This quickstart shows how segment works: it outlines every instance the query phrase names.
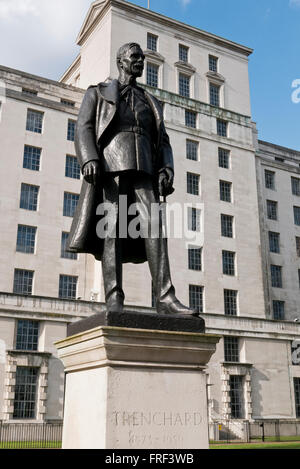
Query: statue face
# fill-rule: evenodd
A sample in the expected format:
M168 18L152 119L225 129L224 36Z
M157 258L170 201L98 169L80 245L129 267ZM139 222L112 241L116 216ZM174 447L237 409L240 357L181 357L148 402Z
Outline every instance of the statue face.
M144 68L144 61L145 57L142 50L135 46L128 50L124 56L120 60L120 65L125 74L132 76L136 78L142 76Z

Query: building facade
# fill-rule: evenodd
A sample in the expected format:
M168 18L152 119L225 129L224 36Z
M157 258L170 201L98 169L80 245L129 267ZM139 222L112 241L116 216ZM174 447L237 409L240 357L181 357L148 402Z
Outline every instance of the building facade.
M166 127L173 148L175 168L175 193L169 199L170 225L180 231L170 232L169 251L173 281L179 298L199 310L205 319L208 333L217 333L223 336L207 370L210 422L221 422L238 435L243 431L243 422L264 419L296 419L300 417L300 364L298 346L300 342L299 312L300 238L300 154L259 140L251 115L248 70L248 59L251 49L121 0L105 0L92 3L78 37L81 52L58 83L0 66L0 82L2 90L0 134L2 145L1 197L2 239L0 282L0 419L8 422L62 419L63 408L63 371L53 343L66 335L66 324L105 308L100 264L89 255L71 255L65 252L65 243L80 190L81 176L75 156L74 139L76 117L85 90L89 85L117 77L116 52L123 43L134 41L141 44L146 56L145 73L139 83L162 102ZM124 286L127 307L151 312L152 300L151 279L147 264L136 266L124 265ZM28 389L27 398L22 397L22 385Z

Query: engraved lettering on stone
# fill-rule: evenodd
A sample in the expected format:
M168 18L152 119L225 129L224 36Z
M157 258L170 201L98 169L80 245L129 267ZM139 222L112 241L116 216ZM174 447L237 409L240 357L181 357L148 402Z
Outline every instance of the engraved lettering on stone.
M145 412L135 411L131 412L123 411L116 411L112 413L113 418L112 419L115 425L124 427L126 426L131 427L156 426L173 427L194 426L198 426L203 422L202 415L198 412L182 412L178 413L161 411L153 412Z

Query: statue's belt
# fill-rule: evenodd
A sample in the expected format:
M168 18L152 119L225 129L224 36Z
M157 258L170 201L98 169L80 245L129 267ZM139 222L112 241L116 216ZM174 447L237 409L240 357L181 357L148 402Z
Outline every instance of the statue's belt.
M151 136L144 128L136 126L118 126L114 133L116 134L120 132L132 132L137 134L146 136L151 142Z

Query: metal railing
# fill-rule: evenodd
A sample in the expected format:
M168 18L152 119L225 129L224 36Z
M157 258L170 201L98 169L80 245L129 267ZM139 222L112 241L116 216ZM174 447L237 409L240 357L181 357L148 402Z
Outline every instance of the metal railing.
M222 420L220 419L209 424L209 428L210 440L226 443L245 443L291 441L300 441L300 419L294 420L270 420L266 419L262 420L257 420L253 422L246 421ZM237 430L239 426L240 431Z
M62 422L52 423L7 423L0 420L0 449L46 449L48 448L57 449L61 448L62 436Z

